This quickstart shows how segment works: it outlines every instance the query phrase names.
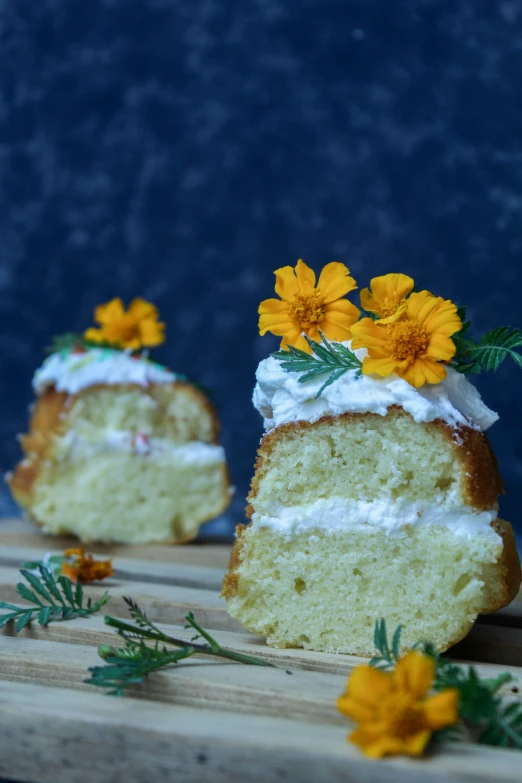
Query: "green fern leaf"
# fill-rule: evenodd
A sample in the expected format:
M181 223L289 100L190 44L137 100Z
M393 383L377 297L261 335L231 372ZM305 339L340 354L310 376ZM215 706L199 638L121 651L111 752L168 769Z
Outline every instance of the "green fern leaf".
M325 389L349 371L355 370L357 375L361 374L362 363L349 348L339 343L329 342L321 332L321 342L317 343L304 336L311 349L311 354L291 346L286 350L281 350L271 355L278 360L284 370L302 374L298 382L303 383L314 380L320 376L325 375L329 376L320 388L316 395L316 400Z
M94 603L89 599L87 606L83 607L83 590L79 582L74 591L70 580L63 576L55 577L42 564L38 562L39 577L25 569L19 570L26 583L19 582L16 589L19 596L32 607L20 607L4 602L0 602L0 609L9 610L5 613L0 615L0 628L13 624L16 632L23 630L30 622L37 621L42 627L53 621L64 621L78 617L86 617L100 610L110 598L107 592Z
M522 330L509 327L500 327L486 333L476 342L464 339L460 334L454 336L457 351L453 364L458 371L465 373L478 373L482 371L496 371L505 359L511 358L518 367L522 368L522 354L516 349L522 349Z

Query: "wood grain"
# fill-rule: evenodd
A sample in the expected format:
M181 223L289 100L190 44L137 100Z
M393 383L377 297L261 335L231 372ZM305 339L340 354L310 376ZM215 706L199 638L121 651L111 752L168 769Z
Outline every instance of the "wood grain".
M421 762L398 759L371 763L345 740L351 725L335 709L335 701L354 666L368 661L356 657L268 647L262 638L250 634L229 617L219 591L228 556L228 547L190 545L185 547L93 547L92 551L114 556L115 577L86 591L95 598L108 588L112 596L106 613L128 617L123 596L132 596L167 634L189 640L191 633L183 628L183 618L189 610L226 647L263 658L278 668L258 668L198 656L154 675L122 699L111 698L85 682L89 667L101 663L96 650L100 644L119 642L101 615L46 626L30 626L17 636L9 627L0 636L0 736L9 753L0 753L0 776L35 783L107 783L125 779L128 783L164 780L258 783L275 781L389 783L440 783L450 781L491 781L520 783L520 753L468 745L445 746ZM469 636L451 651L451 657L474 662L483 677L510 670L515 680L503 690L517 700L522 692L522 603L519 599L506 610L481 619ZM39 559L46 551L61 552L72 540L50 539L15 523L0 528L0 599L19 603L15 588L21 563Z
M0 722L4 743L11 753L0 755L0 774L26 781L81 783L85 782L108 783L123 779L128 783L156 783L160 779L194 783L202 781L256 783L286 780L296 783L320 783L324 781L356 783L455 783L462 781L491 781L492 771L498 783L517 781L519 756L515 752L465 745L441 748L429 759L417 762L399 758L386 761L369 761L345 741L346 727L280 717L238 714L140 700L103 698L93 693L80 694L70 689L50 689L40 685L2 682L0 686Z

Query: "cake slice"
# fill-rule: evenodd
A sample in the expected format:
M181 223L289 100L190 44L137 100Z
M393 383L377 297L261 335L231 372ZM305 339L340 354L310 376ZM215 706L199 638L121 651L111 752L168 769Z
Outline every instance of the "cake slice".
M465 375L448 366L431 368L429 331L402 310L393 318L393 295L387 300L393 319L381 322L383 339L392 340L394 323L400 322L401 341L409 328L422 351L422 364L404 363L404 356L396 356L397 371L363 373L366 356L391 364L380 344L375 358L367 347L352 351L350 342L309 344L311 357L295 349L288 360L282 352L260 363L253 402L264 417L267 432L260 445L247 508L250 525L239 525L223 590L230 614L251 631L263 635L271 646L370 656L374 654L373 634L376 621L384 618L390 630L401 624L404 650L420 640L430 640L441 652L466 636L478 615L492 612L510 602L520 587L521 571L511 526L498 518L498 497L503 487L496 460L485 431L498 418L484 403ZM315 295L315 306L321 301L297 268L295 273L301 288L292 294L302 299ZM423 371L435 378L443 371L437 382L414 384ZM433 306L427 292L422 306ZM311 322L300 324L306 336ZM436 311L437 327L443 322ZM292 313L287 308L281 322Z
M180 543L194 539L201 524L216 517L228 507L231 495L225 453L219 442L219 423L214 407L199 388L136 351L104 347L80 341L49 356L33 378L36 400L32 412L28 434L20 436L24 457L7 480L14 497L29 517L47 533L76 535L83 542L99 541L129 543L165 542ZM120 311L111 321L129 326Z
M262 439L247 510L253 522L248 526L240 526L224 588L230 613L251 631L264 635L270 645L366 655L371 655L374 623L383 616L391 629L403 624L403 644L407 646L427 638L443 651L466 635L478 615L493 611L512 601L520 585L520 572L511 525L497 519L497 498L501 485L497 465L485 435L471 428L453 429L441 420L418 423L399 407L392 407L387 415L354 413L320 417L317 421L282 424Z

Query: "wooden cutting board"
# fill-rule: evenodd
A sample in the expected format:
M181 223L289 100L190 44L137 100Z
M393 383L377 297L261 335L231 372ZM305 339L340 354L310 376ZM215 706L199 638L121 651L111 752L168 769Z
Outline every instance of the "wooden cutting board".
M335 699L343 689L350 670L362 660L355 657L268 648L260 638L246 632L227 614L225 602L218 596L230 546L209 544L178 547L90 547L88 551L113 555L116 575L101 586L87 589L95 597L108 588L113 596L106 608L108 614L128 616L121 596L132 596L157 624L180 636L184 615L191 609L200 623L228 648L257 655L277 664L279 668L266 669L197 657L153 676L126 697L111 697L84 683L89 667L100 663L96 647L118 639L99 616L25 629L19 636L5 629L0 635L0 778L38 783L139 783L211 781L215 783L259 783L263 781L381 783L440 783L450 781L522 781L522 753L465 744L447 744L421 762L401 758L371 762L345 740L351 726L335 709ZM516 677L522 694L522 603L520 596L509 608L480 622L466 640L452 651L452 657L476 663L481 674L493 676L508 669ZM0 600L17 601L15 590L19 566L48 552L62 552L73 540L42 537L23 522L0 523ZM518 699L517 686L506 686Z

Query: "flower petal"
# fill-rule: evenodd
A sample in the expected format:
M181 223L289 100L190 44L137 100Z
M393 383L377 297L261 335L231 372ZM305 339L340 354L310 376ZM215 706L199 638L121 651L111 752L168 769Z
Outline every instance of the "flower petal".
M459 692L455 689L447 689L427 699L424 705L424 710L426 725L432 730L437 730L446 726L457 724L459 719L458 709L459 699Z
M260 334L263 335L268 331L278 336L282 336L295 328L295 324L288 316L285 303L278 299L267 299L260 303L258 310L260 316L258 325Z
M417 389L425 383L435 384L441 382L446 377L447 373L445 365L430 358L418 358L407 368L397 373Z
M103 325L109 323L122 317L126 313L121 298L118 297L113 299L108 303L97 306L95 310L95 321Z
M142 347L142 343L139 337L135 336L135 337L124 339L120 339L118 343L119 347L123 349L129 349L133 351L137 351Z
M341 325L331 322L329 319L325 318L320 326L322 331L327 339L332 341L341 342L349 340L351 336L350 329Z
M371 312L376 312L375 307L378 306L369 288L365 288L360 291L360 299L361 307L365 310Z
M312 353L311 349L309 345L301 333L299 334L293 343L294 347L298 349L311 354Z
M403 751L404 746L401 740L387 734L383 734L377 738L367 731L365 726L357 729L348 736L349 741L359 746L365 755L370 758L382 758L388 755L400 755Z
M382 377L386 377L395 372L397 366L397 362L393 357L373 358L368 356L363 359L362 372L366 375L376 374Z
M421 756L430 740L431 736L431 730L424 729L409 737L403 739L403 749L402 753L415 757Z
M284 335L281 344L281 349L286 350L288 346L292 346L311 354L311 350L306 340L302 336L301 328L295 325L291 330Z
M399 689L408 693L417 698L423 697L432 685L435 674L435 663L433 659L415 651L410 651L398 661L395 671L396 682Z
M407 361L401 362L401 364L397 366L396 371L397 375L415 388L420 388L425 384L426 380L421 360L417 359L411 363Z
M436 297L426 290L425 291L417 292L411 294L407 301L408 306L407 311L408 318L415 319L418 323L422 324L437 307L439 303Z
M313 340L315 342L320 342L321 338L320 333L320 329L322 332L323 328L324 320L320 325L316 324L313 324L305 330L303 330L307 335L309 339Z
M436 310L433 311L425 321L425 327L429 335L430 334L438 333L446 336L450 336L462 328L462 322L457 313L456 305L450 301L439 298L438 300L439 304Z
M152 319L144 319L139 322L139 331L142 345L151 347L161 345L165 340L164 329L165 331L165 324Z
M299 293L299 286L294 269L290 266L285 266L274 271L276 278L275 291L283 300L290 301L294 299Z
M370 707L377 706L384 697L389 695L393 687L393 679L390 674L379 669L363 665L355 667L347 683L346 696Z
M67 577L71 582L76 583L78 580L78 568L71 564L64 562L61 567L61 575Z
M456 347L455 344L451 338L438 333L431 336L426 352L426 356L442 361L448 361L452 359L456 351Z
M369 350L376 348L385 351L386 355L389 355L389 351L385 350L388 338L388 333L385 327L379 326L370 318L364 318L352 325L351 329L353 341L352 342L352 349L365 348Z
M351 335L350 328L356 319L342 312L332 311L328 309L331 305L327 307L322 321L319 327L328 339L342 342L350 339Z
M423 364L423 370L427 382L431 384L435 384L440 382L446 378L447 372L445 365L439 362L435 362L428 358L421 360Z
M106 339L103 329L98 329L91 327L86 330L83 335L86 340L96 343L103 343Z
M298 283L299 293L304 294L312 292L315 286L316 276L313 270L301 259L299 259L295 268L295 272Z
M395 302L398 306L404 298L405 299L414 287L414 280L407 275L396 273L391 273L386 275L375 277L370 282L370 288L363 289L360 295L362 307L366 310L376 313L380 315L382 306Z
M403 315L407 312L407 305L405 301L403 303L398 305L396 311L391 315L387 317L383 318L379 318L378 323L381 324L390 324L402 319Z
M295 328L293 323L288 321L267 322L265 319L271 318L275 318L275 316L261 316L259 320L259 334L262 336L269 332L277 336L283 337ZM301 333L298 328L298 333Z
M360 311L353 303L346 299L340 299L326 305L324 308L324 313L333 316L329 319L339 323L346 324L349 320L349 328L356 322L359 317ZM338 319L338 316L342 316L342 321Z
M258 309L258 314L282 314L287 312L287 307L284 301L279 300L281 299L270 298L272 299L267 299L261 302Z
M133 318L138 319L150 318L157 319L159 315L157 307L143 298L137 297L130 304L128 312Z
M337 707L340 712L347 717L358 723L362 723L373 720L372 719L375 715L375 708L347 696L340 696L337 701Z
M357 287L355 280L349 274L349 270L344 263L337 262L331 262L324 267L320 275L317 288L324 297L325 303L330 303L343 297L349 292Z

